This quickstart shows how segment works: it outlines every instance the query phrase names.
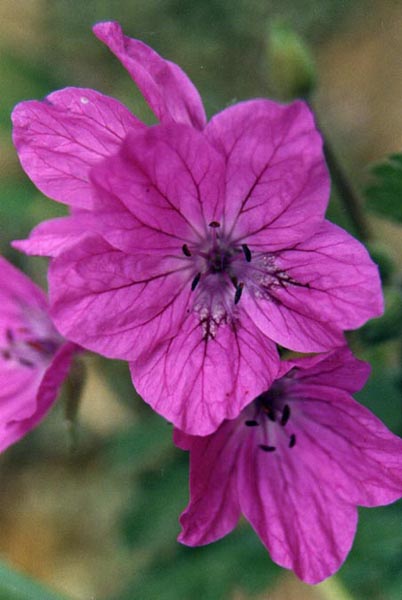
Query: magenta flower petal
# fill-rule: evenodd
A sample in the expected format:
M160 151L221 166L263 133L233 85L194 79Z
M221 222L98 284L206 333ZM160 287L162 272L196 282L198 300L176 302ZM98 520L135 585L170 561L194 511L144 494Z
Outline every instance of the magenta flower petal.
M198 92L186 74L175 64L164 59L151 48L142 42L128 37L123 34L121 27L117 22L102 22L94 26L93 30L96 36L108 46L127 70L140 89L150 107L161 122L174 121L187 124L201 130L205 126L206 120L204 108Z
M18 378L20 385L19 389L9 390L7 395L2 390L1 397L3 406L3 400L7 399L9 404L13 409L7 416L2 414L2 418L0 426L0 452L18 441L38 425L50 410L56 400L62 384L68 375L73 357L77 352L77 345L70 343L65 343L57 350L51 363L44 373L36 373L34 378L30 380L28 386L24 381L20 373Z
M241 448L238 439L233 431L232 422L227 422L221 425L221 435L213 435L206 438L191 438L178 430L174 431L174 440L176 445L180 446L190 439L191 459L190 485L191 493L191 501L187 509L181 516L180 520L183 530L178 540L188 545L203 545L217 540L231 532L235 527L241 514L237 491L237 465Z
M95 219L92 212L80 210L75 212L72 216L56 218L41 222L32 230L28 239L20 240L15 240L11 243L13 247L29 255L49 256L51 257L56 256L61 252L66 250L70 245L74 245L79 239L87 234L89 230L93 231L100 228L99 220Z
M223 327L218 338L211 339L215 332L209 331L210 337L200 338L198 326L190 315L186 317L178 332L162 344L155 344L147 351L138 352L138 357L131 365L133 382L137 390L151 405L160 414L188 433L206 435L215 430L224 419L231 419L237 416L243 407L263 389L270 386L277 372L279 360L275 346L272 342L253 329L248 322L247 315L241 315L242 328L237 328L235 324ZM220 326L215 323L215 330Z
M15 109L15 140L24 168L43 191L75 207L72 217L39 226L28 239L14 244L25 251L54 255L49 277L53 316L60 331L78 344L109 356L130 360L133 379L156 410L192 433L209 432L221 419L234 417L248 399L246 392L256 394L278 370L274 341L294 350L310 352L329 349L344 344L343 330L358 326L382 310L378 273L362 248L339 230L322 224L329 193L329 179L322 150L322 142L307 104L298 101L286 106L265 100L247 101L217 114L207 126L200 96L184 73L141 42L125 37L118 23L99 23L93 30L127 68L161 123L149 128L139 122L121 104L89 90L63 90L51 95L46 103L24 102ZM249 384L249 366L257 354L249 339L256 339L271 363L262 377L261 361L257 359L254 387ZM245 347L235 349L236 374L228 359L234 335ZM222 384L219 397L213 396L212 365L219 371L216 380ZM231 407L224 406L235 385L238 394ZM158 384L151 383L150 364Z
M260 391L269 385L278 370L278 357L274 344L251 326L246 315L238 315L244 325L238 329L235 323L218 322L225 317L215 309L214 321L204 320L204 335L199 330L199 323L188 310L192 294L189 279L179 270L174 270L174 259L165 259L165 268L160 260L152 264L147 256L135 261L128 255L110 246L101 238L88 238L53 261L50 270L53 300L52 315L56 323L63 323L64 334L74 339L85 337L87 348L95 348L107 356L132 359L131 369L133 380L139 392L158 412L187 431L205 434L214 430L223 419L235 417L244 405ZM86 314L86 329L82 331L81 314ZM262 357L268 355L270 362L268 368ZM142 279L144 272L148 273L147 279ZM139 298L143 298L143 303L138 304Z
M129 129L141 130L145 126L116 100L89 89L66 88L49 95L43 102L31 101L19 103L13 111L13 139L23 168L39 189L44 193L54 199L72 206L87 207L91 205L91 192L88 175L90 167L115 152Z
M366 383L371 371L369 363L357 359L349 349L345 346L333 352L307 357L303 357L302 363L298 359L282 361L280 370L277 377L279 378L287 374L291 369L295 367L299 368L298 377L298 384L309 384L341 389L352 394L361 390Z
M214 116L205 131L206 136L226 158L226 192L228 201L225 208L225 223L227 230L232 230L235 238L241 240L259 250L270 251L291 246L311 235L323 219L329 198L330 182L322 151L322 139L315 127L313 116L306 104L300 101L287 105L283 105L267 100L254 100L235 105Z
M296 359L284 362L281 371L282 377L244 409L237 419L225 421L215 433L205 437L191 436L175 431L175 441L180 447L190 450L190 503L181 518L182 530L179 540L188 545L204 544L219 538L235 526L235 509L238 505L266 546L275 562L294 571L300 578L309 583L317 583L334 573L346 558L353 541L357 520L356 505L373 506L387 504L402 497L402 440L390 432L370 411L353 400L349 391L362 386L369 372L362 362L355 359L346 347L319 357ZM210 495L213 509L212 519L206 514ZM356 382L351 381L355 370ZM220 497L226 500L218 505Z
M328 222L324 222L316 233L309 239L290 248L271 255L273 280L269 286L269 297L260 299L259 294L245 296L245 304L252 319L264 333L280 344L298 351L322 351L342 344L341 330L358 328L371 316L379 316L383 310L383 302L378 268L373 263L364 247L342 229Z
M136 258L115 249L100 237L90 236L52 261L49 273L51 282L52 316L56 324L62 323L65 336L71 339L85 338L87 348L94 349L110 357L127 359L137 355L139 347L146 348L151 344L158 344L173 331L177 332L185 316L189 297L191 292L189 284L171 259L156 261L146 255ZM82 314L86 315L85 332L81 328Z
M134 247L143 252L151 238L152 249L158 243L165 252L168 245L176 249L184 242L201 241L210 223L221 213L224 201L224 186L223 182L224 160L199 132L184 125L173 124L163 127L154 126L139 134L133 133L128 135L120 153L108 161L92 171L92 178L99 191L96 209L100 219L105 211L109 230L113 230L113 216L117 209L118 229L121 230L121 207L127 208L136 219L135 231L131 231L130 249ZM117 244L121 236L121 231L113 242ZM128 217L124 214L123 221Z
M292 569L300 579L311 584L317 583L328 577L338 570L351 548L355 534L357 522L357 508L351 504L341 502L329 487L324 486L308 463L302 462L289 452L285 459L268 456L272 459L267 466L267 453L261 450L255 453L255 444L250 443L245 447L243 459L239 464L238 477L238 488L245 490L240 500L243 513L249 521L270 553L272 559L282 567ZM268 467L270 475L266 475Z
M17 441L39 423L53 404L61 384L67 375L73 355L80 349L74 344L65 342L55 329L48 315L47 302L44 293L23 274L0 256L0 278L2 282L0 294L0 399L2 408L0 422L0 452Z

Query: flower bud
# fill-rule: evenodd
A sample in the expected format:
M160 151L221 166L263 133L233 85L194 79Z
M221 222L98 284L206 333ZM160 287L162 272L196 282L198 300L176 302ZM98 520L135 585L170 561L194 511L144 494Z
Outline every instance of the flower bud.
M310 51L297 33L288 26L282 22L276 22L270 26L268 33L268 59L270 80L276 93L284 100L288 100L299 97L308 98L314 90L316 79L315 66Z

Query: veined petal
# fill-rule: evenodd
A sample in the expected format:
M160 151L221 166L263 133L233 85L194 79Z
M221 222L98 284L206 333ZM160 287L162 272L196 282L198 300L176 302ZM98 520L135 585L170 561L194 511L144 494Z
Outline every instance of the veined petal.
M242 439L233 421L227 421L221 427L217 433L206 437L188 436L175 429L174 438L175 444L191 450L190 493L190 501L188 507L182 514L180 518L182 529L178 539L182 543L191 546L206 544L221 538L231 532L238 522L241 512L237 495L237 465Z
M113 243L123 243L125 251L145 250L151 236L152 249L157 244L156 237L160 237L160 244L172 244L172 237L180 254L183 241L201 242L210 222L221 218L224 199L224 160L202 135L192 128L183 125L171 124L164 126L154 126L139 134L129 134L119 154L94 168L92 174L93 186L98 190L96 208L100 216L108 225L108 229L114 237ZM128 226L123 223L128 223L133 235L127 236L125 231L121 237L120 232ZM132 218L122 214L123 207L132 213Z
M330 183L322 149L322 140L316 129L312 114L305 103L297 101L289 105L283 105L267 100L256 100L237 104L223 111L212 118L205 130L206 136L225 157L227 166L226 177L226 189L227 199L225 217L225 229L233 232L233 238L248 244L252 249L271 251L287 247L300 241L311 235L322 222L328 202Z
M277 343L286 348L301 352L319 352L342 346L346 343L342 331L335 328L315 314L310 314L300 306L290 308L280 302L258 298L244 293L242 299L244 309L248 312L251 319L259 329Z
M87 207L92 206L91 189L89 183L89 169L98 162L115 152L130 129L140 130L146 127L118 101L93 90L69 87L51 94L42 102L34 101L22 102L15 107L12 116L14 128L13 139L23 168L38 188L53 199L72 206Z
M181 271L181 263L175 259L141 255L134 256L120 252L98 236L88 236L53 260L49 272L50 293L53 318L60 331L69 339L104 355L115 358L130 359L136 351L137 342L145 349L156 340L162 340L170 333L178 330L186 312L190 291L190 281L185 272Z
M402 439L391 433L384 424L367 409L351 398L349 394L331 386L315 385L313 377L309 381L295 379L292 388L292 394L297 400L297 451L302 462L311 466L312 470L323 485L332 487L335 495L343 501L364 506L376 506L391 503L402 496Z
M282 566L293 570L306 583L317 583L333 574L340 566L345 559L350 549L354 538L357 522L357 511L355 507L340 500L329 486L323 485L312 465L301 460L298 454L299 439L294 451L287 448L268 454L256 447L251 435L246 444L239 464L238 477L238 492L242 511L268 549L273 560Z
M174 336L162 343L156 339L154 345L146 351L138 350L136 359L130 366L134 384L137 390L154 409L184 432L196 435L207 435L216 429L224 419L233 419L240 413L241 409L263 390L269 387L278 370L279 360L275 345L258 331L249 320L246 314L242 313L236 322L217 325L217 331L211 339L203 335L203 324L195 313L191 312L183 321Z
M151 48L142 42L128 37L123 34L121 27L117 22L101 22L94 26L93 30L96 36L108 46L127 70L141 91L150 107L161 122L168 122L173 121L190 125L198 129L202 129L206 122L205 112L198 92L186 74L175 64L164 59Z
M383 303L378 268L372 261L363 245L339 227L325 221L314 235L306 241L275 254L275 265L281 274L281 285L272 285L268 291L269 299L247 296L244 301L251 318L265 333L278 343L288 348L302 352L319 351L342 345L341 331L359 327L372 317L380 315L383 309Z
M301 384L310 385L317 385L340 389L350 393L354 393L360 391L366 383L371 371L370 364L356 358L346 345L333 351L311 357L296 358L284 361L282 361L280 370L278 377L285 375L292 369L297 368L297 382Z

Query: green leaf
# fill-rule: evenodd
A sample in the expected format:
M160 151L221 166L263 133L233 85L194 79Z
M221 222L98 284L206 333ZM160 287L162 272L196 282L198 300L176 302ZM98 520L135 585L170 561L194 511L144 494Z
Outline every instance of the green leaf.
M41 585L30 578L15 571L9 566L3 563L0 563L0 600L67 600L66 597L46 589Z
M375 182L366 188L365 193L368 208L379 214L402 224L402 154L393 154L389 156L388 161L374 166L371 171L375 178Z

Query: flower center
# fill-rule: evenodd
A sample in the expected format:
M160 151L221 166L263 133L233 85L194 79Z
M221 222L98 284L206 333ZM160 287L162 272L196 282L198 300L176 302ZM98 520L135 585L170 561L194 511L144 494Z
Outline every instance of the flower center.
M290 403L286 401L286 387L285 377L274 383L270 389L257 397L250 407L244 424L250 428L259 427L261 430L258 447L263 451L268 453L277 451L277 443L280 442L281 437L285 436L288 448L293 448L296 444L296 433L288 433L288 425L291 419L291 410Z
M234 242L225 232L218 221L212 221L204 239L193 244L183 244L182 252L189 263L193 276L191 283L191 290L195 293L194 298L193 309L198 315L203 331L203 340L214 339L219 326L236 320L238 313L235 306L239 304L245 289L256 298L273 302L277 302L275 295L277 290L285 288L290 285L304 285L309 288L308 284L301 284L290 277L279 265L277 256L273 253L253 252L247 244Z
M18 364L30 368L45 366L48 364L62 342L61 338L45 315L23 314L27 323L13 328L9 327L4 330L4 344L0 349L1 355L5 361ZM37 317L34 322L30 322L33 317Z

